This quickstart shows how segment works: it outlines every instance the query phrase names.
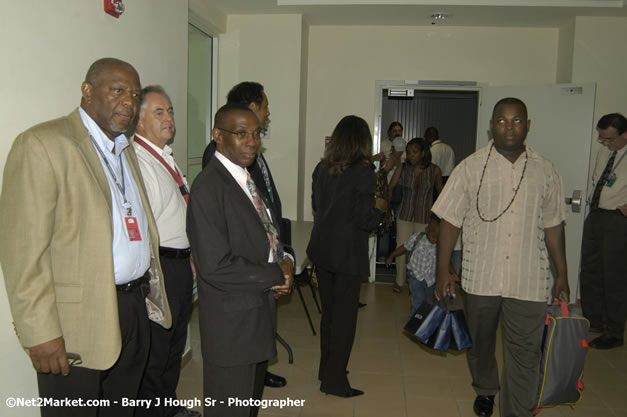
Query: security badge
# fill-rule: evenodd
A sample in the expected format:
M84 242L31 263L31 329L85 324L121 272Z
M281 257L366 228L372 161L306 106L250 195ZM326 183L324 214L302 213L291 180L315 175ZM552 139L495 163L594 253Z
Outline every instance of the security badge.
M617 178L615 173L613 173L608 179L606 183L607 188L608 187L612 187L616 180L616 178Z
M140 241L142 240L137 219L136 217L131 217L127 216L123 219L125 219L125 223L130 241Z

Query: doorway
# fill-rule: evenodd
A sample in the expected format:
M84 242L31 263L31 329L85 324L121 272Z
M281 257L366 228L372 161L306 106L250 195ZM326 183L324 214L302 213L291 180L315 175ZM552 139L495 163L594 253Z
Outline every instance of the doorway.
M441 141L451 146L455 153L455 165L474 152L477 144L477 129L479 106L479 90L475 87L470 89L405 87L399 88L382 86L378 93L380 101L380 113L377 118L380 122L375 126L374 149L380 150L382 141L388 140L387 135L388 127L393 122L400 122L403 127L403 136L407 141L417 137L424 137L425 130L429 127L437 127ZM394 230L378 238L378 242L372 242L373 256L376 260L371 266L371 277L375 276L374 281L388 283L394 281L395 265L386 268L381 248L389 248L389 253L403 242L396 242Z
M215 51L214 38L201 29L200 25L188 23L188 65L187 126L188 136L187 140L188 150L187 180L190 185L202 168L201 164L203 152L209 142L214 104L214 63Z

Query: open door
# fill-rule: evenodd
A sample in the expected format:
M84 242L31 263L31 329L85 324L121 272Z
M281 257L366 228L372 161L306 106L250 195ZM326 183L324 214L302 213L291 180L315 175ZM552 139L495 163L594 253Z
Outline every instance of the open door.
M569 281L572 303L578 298L578 282L581 246L586 209L585 199L587 195L588 173L590 162L591 140L594 128L594 108L596 84L570 84L488 87L481 88L478 124L477 147L485 146L489 139L489 122L494 104L503 97L516 97L524 101L527 106L531 124L526 143L555 164L563 178L564 190L569 209L566 224L566 251Z

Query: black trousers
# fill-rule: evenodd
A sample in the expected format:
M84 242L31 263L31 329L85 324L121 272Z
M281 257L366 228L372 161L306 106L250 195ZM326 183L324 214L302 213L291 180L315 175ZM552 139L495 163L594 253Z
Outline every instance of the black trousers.
M138 407L136 416L141 417L170 417L177 412L177 407L165 407L163 399L168 398L176 398L176 389L179 380L182 356L184 352L187 335L187 328L192 310L193 275L189 258L169 258L161 255L161 263L168 300L172 316L172 326L169 330L151 321L151 339L150 352L145 372L140 387L139 398L152 400L150 408ZM160 406L155 407L155 398L161 398Z
M268 363L267 361L253 364L230 367L220 367L204 361L203 366L203 386L204 400L203 417L257 417L259 407L250 405L250 400L260 400L262 396L264 387L264 379Z
M623 339L627 314L627 218L615 210L600 210L591 211L585 221L582 246L580 281L581 281L581 300L584 316L590 321L591 327L603 328L605 333Z
M142 376L148 356L150 340L150 326L145 304L146 288L138 287L130 292L117 291L120 327L122 338L122 348L117 362L108 370L98 370L73 366L68 376L37 373L40 397L60 399L73 399L92 400L103 399L111 401L109 406L93 407L41 407L41 417L132 417L135 413L135 407L123 404L123 398L136 400Z
M361 278L360 276L339 274L317 268L317 272L322 308L322 315L320 327L321 356L318 377L321 382L320 390L324 392L342 396L347 394L351 388L346 375L346 369L350 356L355 335Z

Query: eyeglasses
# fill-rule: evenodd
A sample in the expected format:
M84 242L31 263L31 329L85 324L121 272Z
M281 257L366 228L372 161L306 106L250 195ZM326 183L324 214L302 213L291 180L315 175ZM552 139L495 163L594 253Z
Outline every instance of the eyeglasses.
M618 137L619 136L612 137L610 138L598 136L597 138L597 142L601 144L608 144L614 142Z
M216 127L216 129L236 135L239 139L246 139L250 137L255 139L259 138L263 138L265 135L264 131L259 130L253 131L255 132L239 131L233 131L225 129L218 127Z

